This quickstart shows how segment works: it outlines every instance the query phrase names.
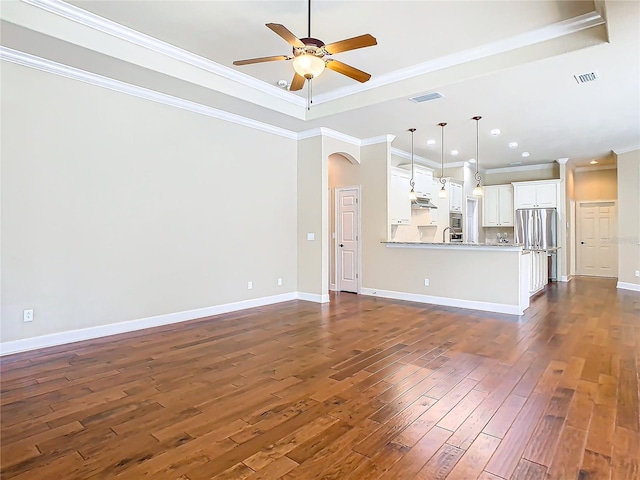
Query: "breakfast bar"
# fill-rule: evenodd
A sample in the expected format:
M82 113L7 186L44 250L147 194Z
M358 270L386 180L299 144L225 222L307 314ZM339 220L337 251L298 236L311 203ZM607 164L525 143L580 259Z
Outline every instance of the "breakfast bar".
M363 294L441 305L517 315L521 315L529 305L530 254L517 244L446 243L387 241L381 241L376 248L381 262L368 266L368 278L376 278L375 288L363 288Z

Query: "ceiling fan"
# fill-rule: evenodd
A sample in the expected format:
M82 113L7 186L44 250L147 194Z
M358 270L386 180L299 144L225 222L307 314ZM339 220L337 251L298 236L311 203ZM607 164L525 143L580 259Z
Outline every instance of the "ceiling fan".
M292 60L295 73L289 89L293 91L301 90L306 80L310 80L321 74L325 67L363 83L370 79L372 75L329 57L335 54L360 48L377 45L376 39L369 34L362 35L329 44L325 43L318 39L311 37L311 0L308 0L308 37L299 39L284 26L276 23L267 23L266 26L285 40L293 47L292 55L282 55L256 58L236 61L232 63L237 66L274 61Z

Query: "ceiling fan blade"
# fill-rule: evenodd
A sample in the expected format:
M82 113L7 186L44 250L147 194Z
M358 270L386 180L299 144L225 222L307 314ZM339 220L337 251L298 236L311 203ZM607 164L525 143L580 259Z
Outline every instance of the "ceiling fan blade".
M298 47L300 48L305 47L305 44L292 33L285 27L283 25L274 23L269 23L265 25L277 34L294 47Z
M334 54L346 51L377 45L377 41L375 37L374 37L369 34L366 34L336 42L329 44L324 47L326 51L330 54Z
M333 59L326 59L326 67L332 70L347 76L362 83L368 81L371 77L371 75L365 72L355 68L351 66L341 62Z
M288 60L293 57L282 55L277 56L262 57L256 58L236 61L232 64L237 66L258 63L284 60Z
M302 89L304 85L305 79L306 78L302 76L297 73L294 73L294 77L291 83L289 90L292 91L298 91Z

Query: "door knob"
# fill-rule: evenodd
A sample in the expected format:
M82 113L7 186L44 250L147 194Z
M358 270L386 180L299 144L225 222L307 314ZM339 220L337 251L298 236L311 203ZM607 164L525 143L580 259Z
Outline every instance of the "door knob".
M344 247L344 245L343 244L339 244L339 247Z
M585 242L583 241L581 241L581 244L585 244Z

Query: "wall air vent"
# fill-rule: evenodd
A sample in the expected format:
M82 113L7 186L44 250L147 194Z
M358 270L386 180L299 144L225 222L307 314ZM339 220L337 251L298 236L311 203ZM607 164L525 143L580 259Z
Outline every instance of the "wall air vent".
M412 101L416 103L420 103L428 101L437 99L442 98L445 96L438 92L433 92L425 94L409 98Z
M574 75L574 77L578 84L590 83L599 79L599 76L597 71L593 71L593 72L586 73L578 75Z

